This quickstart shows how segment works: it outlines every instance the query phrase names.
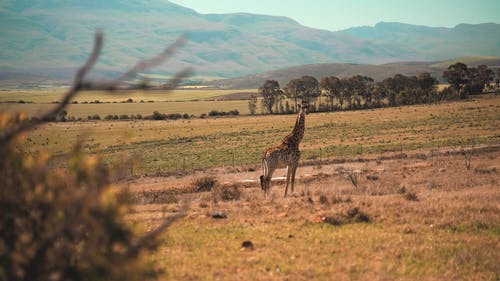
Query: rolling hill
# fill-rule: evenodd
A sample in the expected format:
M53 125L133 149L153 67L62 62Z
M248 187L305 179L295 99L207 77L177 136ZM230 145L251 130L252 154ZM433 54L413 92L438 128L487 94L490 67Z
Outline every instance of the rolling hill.
M469 66L476 66L482 64L486 65L491 68L500 68L500 57L467 57L458 59L435 62L402 62L377 65L336 63L312 64L297 66L251 75L214 81L209 82L207 85L219 88L228 88L241 89L258 88L267 80L277 80L282 88L289 80L306 75L314 76L318 79L328 76L335 76L341 78L350 77L354 75L363 75L371 77L376 81L380 81L386 78L400 73L408 76L413 75L417 75L424 72L428 72L434 77L441 80L443 71L450 65L459 61L466 63Z
M435 61L464 56L500 56L500 24L459 25L454 28L439 28L418 26L396 23L380 23L373 27L360 27L334 32L304 27L291 18L240 13L234 14L200 14L188 8L180 6L165 0L109 0L105 1L91 0L82 1L74 0L5 0L0 3L0 71L4 73L16 73L45 76L51 79L68 79L73 75L75 68L85 60L90 50L94 31L102 28L106 34L103 54L96 68L96 75L113 76L139 59L150 57L158 53L182 33L188 32L189 43L172 58L167 65L154 69L155 73L168 75L186 66L194 66L198 77L230 78L306 64L330 63L359 64L380 64L405 61Z

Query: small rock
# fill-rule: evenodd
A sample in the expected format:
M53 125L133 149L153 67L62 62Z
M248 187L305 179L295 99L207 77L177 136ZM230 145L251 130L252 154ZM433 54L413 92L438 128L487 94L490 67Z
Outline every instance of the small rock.
M254 248L254 246L252 242L250 241L244 241L242 244L242 248L240 249L245 250L253 250Z
M212 214L212 218L217 219L226 219L227 217L227 215L225 213L221 212L217 212Z
M404 229L403 233L406 234L414 234L415 232L414 230L408 227Z

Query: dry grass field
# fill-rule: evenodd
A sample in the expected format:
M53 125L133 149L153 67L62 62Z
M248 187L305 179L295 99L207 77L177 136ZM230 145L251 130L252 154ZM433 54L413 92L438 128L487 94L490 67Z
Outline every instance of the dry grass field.
M239 173L229 169L216 169L184 177L140 178L125 183L138 198L139 203L129 218L133 221L144 223L150 228L160 223L162 218L178 211L184 199L190 202L187 217L179 221L165 234L163 248L153 257L166 272L164 280L457 280L498 280L500 275L500 219L499 166L500 146L474 150L471 160L471 169L467 170L464 164L464 155L444 149L425 159L419 154L409 154L408 159L385 159L381 154L373 161L355 161L339 164L315 165L299 168L298 184L293 195L283 199L283 182L273 182L271 197L266 201L257 185L241 183L244 179L256 179L260 171ZM187 193L195 179L214 175L219 182L212 191ZM359 170L356 187L348 177L349 172ZM282 176L283 169L275 175Z
M295 121L295 115L277 115L273 116L250 116L164 121L139 120L133 121L101 121L49 123L28 134L25 149L32 153L38 153L42 148L57 155L64 155L78 139L82 141L87 151L91 153L100 153L109 160L131 157L137 160L131 172L135 175L173 172L180 170L187 171L225 166L254 166L260 163L261 153L265 148L278 142L292 128ZM458 148L472 145L493 144L500 144L500 97L493 95L487 95L464 101L438 104L331 113L309 114L306 119L306 133L301 146L304 161L314 161L327 158L337 159L354 155L361 157L387 152L404 152L420 149L428 151L445 147Z
M128 92L119 91L110 93L103 91L81 92L75 99L78 103L91 102L98 100L102 102L120 102L125 101L130 98L137 102L142 100L147 101L163 102L170 101L189 101L213 99L222 96L242 92L256 92L256 89L223 90L222 89L178 89L168 92L159 90L143 91L126 91ZM61 97L67 89L63 87L58 88L38 89L23 90L23 89L0 90L0 102L12 101L17 102L21 100L34 103L51 103L55 101L59 101Z
M257 92L252 89L245 90L189 89L182 89L169 92L159 91L141 91L125 93L121 92L111 93L98 91L82 93L74 100L78 103L69 105L67 111L69 116L77 118L87 118L87 116L96 114L103 118L107 115L135 115L140 114L144 116L150 115L155 111L166 114L175 113L194 115L208 114L212 110L224 111L237 110L242 114L249 114L248 101L235 98L224 98L230 96L238 97L239 93ZM58 101L65 90L63 87L54 89L34 90L6 90L0 91L0 109L9 112L16 112L23 111L29 116L34 116L55 106L51 103ZM126 103L127 99L132 99L133 103Z
M186 200L189 207L186 216L175 223L164 236L162 248L152 257L165 272L164 280L461 280L500 280L500 197L499 187L500 121L500 96L485 95L458 102L357 111L311 114L306 117L306 131L302 145L303 165L299 168L296 190L291 196L283 199L283 182L273 182L270 199L265 200L256 182L260 173L259 163L263 149L279 141L293 127L295 115L265 116L248 116L166 121L100 121L48 123L27 134L21 149L36 155L45 150L56 155L53 165L64 165L65 154L79 139L88 153L99 153L112 165L125 162L131 164L116 184L118 188L129 188L136 205L128 220L146 225L146 231L161 223L163 218L179 211ZM275 177L283 176L284 170L277 170Z

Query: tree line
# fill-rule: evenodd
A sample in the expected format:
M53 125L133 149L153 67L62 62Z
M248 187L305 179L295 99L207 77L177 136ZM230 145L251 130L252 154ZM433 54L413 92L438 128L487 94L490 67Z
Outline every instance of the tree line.
M332 111L365 109L440 102L444 100L463 99L469 95L482 93L486 89L499 89L500 69L493 70L484 65L469 68L463 63L459 62L448 67L443 73L443 77L450 85L441 91L437 90L438 80L429 73L425 72L414 76L406 76L400 73L376 83L372 77L357 75L347 78L340 78L333 76L324 77L319 80L311 76L304 76L290 80L283 89L276 80L266 80L257 92L261 97L262 114L294 113L300 100L307 100L311 105L310 111ZM249 102L249 109L251 114L255 114L257 110L257 96L252 96Z

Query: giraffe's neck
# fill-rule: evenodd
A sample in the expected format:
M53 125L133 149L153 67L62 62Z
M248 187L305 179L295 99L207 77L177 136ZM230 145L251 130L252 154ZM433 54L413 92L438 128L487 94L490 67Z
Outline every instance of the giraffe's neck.
M301 109L298 114L297 117L295 125L291 134L290 142L294 144L298 145L302 139L304 135L305 123L305 115L303 109Z

